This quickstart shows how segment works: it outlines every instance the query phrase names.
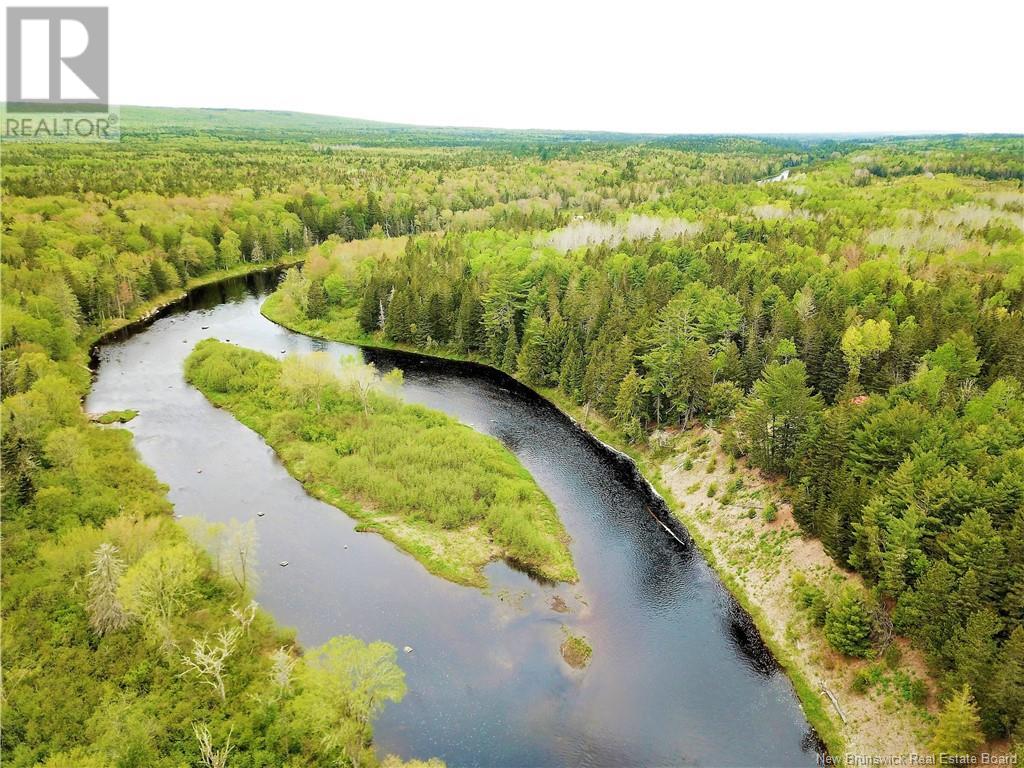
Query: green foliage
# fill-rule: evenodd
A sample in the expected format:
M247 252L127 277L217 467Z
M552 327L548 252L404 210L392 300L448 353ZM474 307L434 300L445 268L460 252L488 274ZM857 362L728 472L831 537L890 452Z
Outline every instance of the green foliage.
M946 701L935 725L930 746L935 754L966 757L973 754L978 747L985 741L980 728L980 718L969 686L964 685Z
M749 442L751 458L759 465L773 472L791 473L798 445L810 427L810 423L820 408L820 401L806 384L806 369L803 361L795 360L784 364L773 362L767 366L761 379L756 382L739 418L740 429Z
M593 651L592 647L583 636L573 634L563 627L563 631L565 638L560 648L563 658L569 666L578 669L584 668L589 664L592 657Z
M893 618L949 681L971 681L983 727L993 738L1021 734L1018 633L1024 619L1024 257L1020 224L1024 168L1019 137L944 137L887 141L706 138L645 139L595 134L424 129L279 113L125 108L119 145L16 144L4 145L0 378L3 434L5 763L184 765L198 762L192 730L169 725L202 716L220 745L229 733L267 765L367 758L358 727L326 759L313 756L322 736L230 692L228 716L215 716L151 646L152 619L94 638L88 623L85 564L103 542L94 532L122 514L141 520L167 515L165 491L137 461L126 432L88 426L78 404L88 385L87 347L101 330L122 324L201 277L307 256L305 270L291 272L263 311L318 335L444 350L485 361L588 406L640 441L646 429L713 420L724 428L730 452L791 481L795 517L842 564L856 568L896 607ZM319 374L299 370L286 397L304 397L301 443L326 439L310 414L336 407ZM204 385L219 398L239 397L236 367L210 363ZM345 417L356 421L390 415L373 394L361 397L355 381ZM194 588L215 617L226 587L202 566ZM184 641L224 628L192 625L188 611L165 622ZM323 478L347 442L301 456ZM465 515L431 499L415 518L460 521ZM263 663L263 648L233 659L236 683ZM68 592L54 563L74 559L82 592ZM529 548L536 527L486 523ZM267 424L268 434L293 437L294 418ZM128 571L146 554L117 541ZM755 184L786 167L796 169L786 182ZM387 432L389 450L400 443L400 419ZM325 481L318 489L340 504L345 497ZM808 604L824 619L824 593ZM653 238L650 221L671 222Z
M615 418L617 423L630 441L635 442L639 440L643 434L641 419L644 411L643 394L643 382L635 370L631 370L622 382L616 397Z
M844 333L842 338L841 347L848 364L851 378L855 381L859 378L862 363L865 358L874 358L889 349L892 341L892 336L889 321L884 318L878 321L871 319L849 326Z
M824 627L829 610L832 602L828 594L820 587L809 582L803 573L799 572L794 575L791 587L798 606L807 611L810 618L816 626Z
M870 656L872 624L871 614L861 593L854 588L847 587L831 602L825 618L824 631L829 644L836 650L848 656L863 657Z
M117 423L126 423L132 420L138 415L138 411L129 409L123 410L113 410L105 413L96 418L96 422L106 425Z
M404 673L397 664L395 647L379 642L366 644L353 637L335 637L322 646L312 649L305 654L295 674L298 691L287 704L288 717L306 725L317 738L323 755L357 765L373 757L367 754L369 747L369 732L367 725L386 703L401 701L406 692Z
M404 403L386 391L401 379L378 376L373 368L348 358L339 365L322 354L286 358L282 363L256 352L212 340L201 341L186 362L186 378L211 399L267 438L292 472L315 494L337 505L375 531L380 531L421 559L434 572L462 583L482 583L481 567L498 553L550 579L576 580L565 533L552 506L529 475L503 446L436 411Z
M753 465L791 481L794 517L841 565L855 568L896 607L895 621L926 650L941 677L959 665L946 644L988 600L1006 623L997 645L1024 620L1024 550L1010 552L1011 530L1024 498L1024 279L1024 254L1014 221L1022 208L1019 184L994 181L1016 177L1009 143L961 140L933 146L947 172L924 174L919 146L863 146L804 167L797 191L793 182L755 186L742 179L682 185L639 208L649 216L686 218L678 237L618 237L634 220L629 212L604 214L604 232L587 220L542 233L498 227L415 238L402 257L375 259L346 283L367 309L361 331L393 343L424 345L410 328L436 304L449 307L432 339L451 339L451 351L488 361L536 385L556 385L567 398L600 412L632 440L642 440L642 430L706 420L723 426L731 452L745 452ZM984 691L975 691L992 736L1009 734ZM393 327L374 320L381 307L407 319ZM949 579L934 566L956 561ZM341 309L330 315L340 330L347 316ZM530 336L529 350L520 355L520 342Z

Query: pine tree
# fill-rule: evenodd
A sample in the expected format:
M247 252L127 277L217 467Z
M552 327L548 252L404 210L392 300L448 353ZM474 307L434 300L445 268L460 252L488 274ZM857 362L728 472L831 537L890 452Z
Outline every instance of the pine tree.
M1007 546L1006 553L1007 570L1005 579L1007 587L1007 592L1003 602L1003 612L1016 623L1024 624L1024 509L1019 509L1013 516L1011 527L1005 538Z
M1019 626L1014 629L1009 638L1002 647L996 667L996 674L993 683L993 698L997 705L1003 733L1012 735L1024 726L1024 627Z
M392 340L402 342L410 340L410 330L409 326L410 308L408 298L404 289L395 291L386 309L386 319L384 329L386 336Z
M947 700L938 718L932 735L931 748L937 754L961 756L969 756L985 741L980 728L980 718L969 686L965 685Z
M380 297L380 286L376 279L372 279L363 291L357 313L357 318L361 329L366 333L371 333L379 329Z
M945 681L948 688L956 689L963 685L969 685L976 698L982 718L982 724L985 731L993 734L999 731L999 722L993 699L993 675L998 658L999 646L997 638L1003 627L1002 620L989 608L984 608L971 616L963 627L958 628L948 643L946 653L952 664L952 670Z
M643 409L643 381L635 369L631 369L622 382L618 390L614 415L616 421L630 442L637 442L643 435L642 423Z
M870 639L872 628L871 616L863 598L853 587L847 587L832 604L827 613L824 631L829 644L835 649L848 656L865 657L870 654L871 646Z
M932 564L919 580L914 589L906 591L899 598L893 618L896 629L909 635L922 646L933 661L939 660L945 643L951 635L957 619L956 613L949 610L950 596L956 589L956 577L952 568L946 561L939 561Z
M982 585L976 571L972 568L967 571L960 580L954 594L946 596L946 611L952 610L954 615L964 620L984 607L985 603L982 593Z
M529 384L539 384L543 381L546 349L546 325L544 320L539 314L535 313L529 319L524 330L522 345L517 357L517 375Z
M752 458L756 464L771 472L788 472L798 444L811 424L811 420L820 408L820 401L806 385L806 369L801 361L795 360L783 365L773 362L766 367L763 377L755 383L752 393L742 408L738 426L749 443Z
M455 345L458 351L466 352L478 349L479 325L483 312L481 304L471 285L467 284L462 290L458 309L454 337Z
M327 299L322 280L311 280L307 293L306 314L310 319L321 319L327 314Z
M551 310L550 318L545 333L544 377L548 380L557 383L566 350L569 332L568 328L557 308L557 299L552 302L555 306Z
M917 576L925 557L923 550L922 541L925 534L926 517L918 504L910 505L901 515L894 515L888 519L884 536L885 551L880 582L885 593L892 596L898 596L912 579Z
M501 369L510 374L516 371L519 349L519 345L514 324L510 324L509 327L501 363Z
M962 572L973 570L979 582L979 597L986 601L992 600L1005 591L1003 581L1004 576L1005 550L1003 539L995 529L989 511L980 509L966 516L945 545L948 559L953 566Z
M564 359L562 363L559 378L559 388L567 395L577 402L581 401L581 394L584 369L578 341L575 334L571 334L569 340L566 345Z
M88 574L88 589L89 597L87 605L90 623L97 634L102 635L125 628L130 622L130 617L123 607L117 595L118 585L125 568L123 561L119 558L117 547L109 543L104 543L94 552L93 564Z

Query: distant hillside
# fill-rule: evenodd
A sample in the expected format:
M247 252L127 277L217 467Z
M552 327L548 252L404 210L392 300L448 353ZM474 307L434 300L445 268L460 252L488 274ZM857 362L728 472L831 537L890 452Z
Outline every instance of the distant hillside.
M340 144L411 146L444 146L507 145L569 142L630 143L658 138L652 134L626 134L603 132L546 130L516 130L481 128L416 126L287 111L124 106L120 108L122 122L122 135L186 136L208 134L239 139L286 141L312 141Z

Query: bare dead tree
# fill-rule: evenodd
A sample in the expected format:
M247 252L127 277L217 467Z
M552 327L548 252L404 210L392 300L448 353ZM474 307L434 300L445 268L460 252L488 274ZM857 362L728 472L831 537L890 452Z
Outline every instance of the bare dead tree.
M273 652L271 656L272 662L271 681L280 696L291 689L293 675L297 660L286 647L282 646Z
M228 630L221 630L215 637L215 641L210 641L208 636L193 641L192 653L183 655L181 659L186 668L179 676L195 673L201 681L214 689L223 702L226 698L224 676L226 664L241 633L241 627L233 627Z
M243 608L239 608L233 605L230 610L231 615L237 619L241 629L244 634L248 636L250 627L257 613L258 604L255 600L251 600L249 604Z
M192 723L193 731L199 744L201 757L204 766L208 768L226 768L228 757L232 749L230 741L230 732L222 749L213 748L211 732L206 724Z
M121 603L117 594L119 582L125 569L124 563L118 555L117 547L109 543L104 543L95 551L92 568L88 571L88 590L89 596L87 607L91 626L100 636L125 628L130 622L130 616Z

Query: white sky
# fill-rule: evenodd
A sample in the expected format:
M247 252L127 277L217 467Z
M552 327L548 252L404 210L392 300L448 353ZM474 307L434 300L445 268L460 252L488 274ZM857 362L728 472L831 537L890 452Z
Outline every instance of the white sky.
M370 0L329 2L226 3L213 0L111 0L111 102L125 104L283 109L429 125L562 128L680 133L727 132L1024 132L1024 85L1021 42L1024 37L1024 4L1018 0L870 0L653 2L634 0L613 4L524 0L508 3ZM16 5L100 5L103 1L17 0Z

